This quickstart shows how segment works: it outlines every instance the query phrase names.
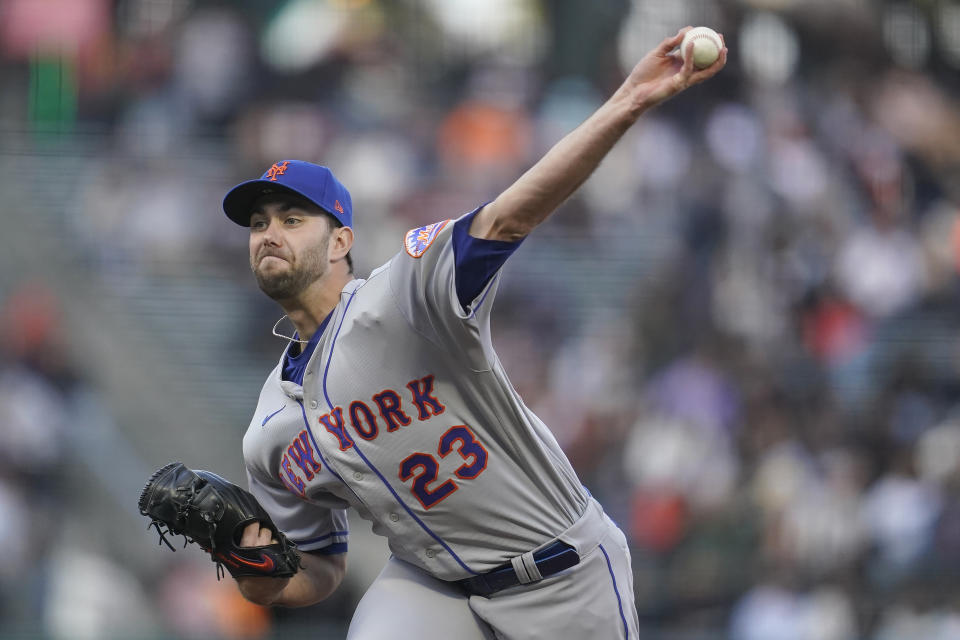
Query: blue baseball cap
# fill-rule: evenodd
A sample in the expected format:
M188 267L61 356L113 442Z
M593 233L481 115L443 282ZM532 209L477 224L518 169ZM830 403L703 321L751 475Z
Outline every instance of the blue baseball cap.
M352 200L348 190L333 174L328 167L297 160L284 160L275 163L258 179L240 183L229 191L224 198L222 208L229 219L242 226L249 226L254 203L261 196L272 193L291 193L305 198L337 219L343 226L352 227Z

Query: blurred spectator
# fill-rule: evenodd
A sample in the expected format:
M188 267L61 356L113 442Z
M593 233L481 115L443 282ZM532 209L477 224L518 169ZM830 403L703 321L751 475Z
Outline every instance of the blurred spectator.
M746 594L733 610L730 634L731 640L768 640L774 638L781 640L855 640L857 635L855 615L849 597L841 591L830 587L819 588L809 593L803 593L770 584L760 584Z
M912 607L899 605L884 612L875 635L875 640L899 640L903 638L923 637L932 640L946 640L957 637L960 632L960 613L954 608L948 608L919 611Z
M159 592L163 620L167 622L179 638L262 638L269 631L270 621L267 610L250 603L243 598L233 580L218 580L212 564L200 559L174 564L163 580Z
M928 552L933 540L934 527L942 509L942 500L939 489L934 485L926 484L912 476L909 450L896 453L895 467L869 487L862 500L862 514L876 549L873 567L874 577L881 585L898 580L915 568L922 555Z
M69 544L63 544L49 557L51 581L45 612L45 625L51 637L66 640L112 637L138 637L150 632L154 627L152 608L135 576L128 570L109 558L89 553Z
M904 230L893 227L887 212L876 211L870 225L856 229L840 248L837 263L837 274L839 285L851 300L871 316L881 318L894 314L917 300L925 285L925 267L920 247L915 237Z

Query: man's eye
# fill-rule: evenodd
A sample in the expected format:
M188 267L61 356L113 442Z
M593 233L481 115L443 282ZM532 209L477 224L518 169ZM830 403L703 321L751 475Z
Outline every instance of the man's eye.
M284 220L285 225L294 225L298 223L299 222L299 218L293 217L289 217Z
M266 228L266 222L262 220L257 220L259 221L255 221L251 222L251 228L259 230Z

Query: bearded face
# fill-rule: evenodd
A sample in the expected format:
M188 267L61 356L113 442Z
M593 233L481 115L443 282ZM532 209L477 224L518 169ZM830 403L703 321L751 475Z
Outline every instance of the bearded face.
M331 229L325 215L315 206L299 199L281 195L273 195L262 198L251 217L250 254L250 267L261 290L269 297L277 301L294 299L301 294L312 284L326 275L328 267L328 250L331 237Z
M304 247L296 254L290 247L277 247L262 245L256 255L251 257L251 268L260 289L270 298L276 300L290 299L299 295L311 284L324 276L326 272L326 258L329 235L325 233L322 242Z

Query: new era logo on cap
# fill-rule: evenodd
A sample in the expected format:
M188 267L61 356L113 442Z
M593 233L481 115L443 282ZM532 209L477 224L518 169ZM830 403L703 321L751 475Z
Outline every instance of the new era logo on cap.
M281 160L269 167L259 179L244 182L236 186L228 192L223 201L223 210L230 219L239 225L248 226L253 206L257 198L266 193L286 192L298 195L305 198L336 218L344 226L352 227L352 200L348 190L333 174L328 167L298 160Z

